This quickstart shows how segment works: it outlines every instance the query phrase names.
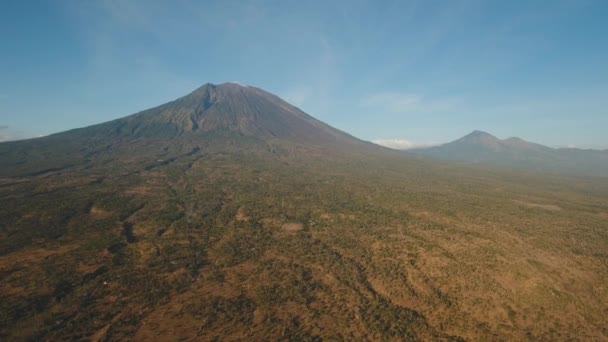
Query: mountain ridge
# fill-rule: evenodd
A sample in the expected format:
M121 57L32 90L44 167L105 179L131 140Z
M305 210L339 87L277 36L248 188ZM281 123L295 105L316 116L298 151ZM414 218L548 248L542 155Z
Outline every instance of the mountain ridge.
M528 141L518 137L512 137L505 139L500 139L486 132L476 130L461 138L445 144L425 148L409 149L409 153L424 155L437 159L466 162L491 164L499 166L520 169L526 169L535 171L584 176L591 176L608 177L608 154L600 150L587 150L572 148L554 148Z

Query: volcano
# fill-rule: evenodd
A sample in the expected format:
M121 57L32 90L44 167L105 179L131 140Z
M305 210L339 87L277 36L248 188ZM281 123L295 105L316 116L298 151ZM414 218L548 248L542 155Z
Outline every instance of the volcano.
M315 154L347 154L380 151L385 149L371 143L362 141L316 119L278 97L259 88L231 83L206 84L187 95L165 104L119 119L83 128L63 132L40 138L13 142L0 143L0 161L3 165L0 176L31 175L85 165L91 166L101 159L122 161L131 160L145 161L171 158L195 151L203 153L236 152L261 153L268 152L281 154L303 152Z

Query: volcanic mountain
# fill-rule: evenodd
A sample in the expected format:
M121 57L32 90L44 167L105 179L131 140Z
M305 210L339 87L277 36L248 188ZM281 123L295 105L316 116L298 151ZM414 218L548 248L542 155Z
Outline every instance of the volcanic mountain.
M3 166L0 176L37 174L92 163L100 158L121 159L136 159L140 161L172 158L195 151L212 152L231 151L255 153L269 152L276 153L293 153L300 150L309 153L333 154L356 153L385 150L379 146L359 140L312 117L276 96L258 88L231 83L206 84L185 96L165 104L116 120L35 139L12 142L0 143L0 162Z
M572 148L563 148L557 149L526 141L520 138L514 137L502 140L488 133L480 131L475 131L459 139L443 145L411 150L410 151L439 159L477 163L485 163L512 168L532 170L542 172L588 176L608 177L608 151L587 150Z

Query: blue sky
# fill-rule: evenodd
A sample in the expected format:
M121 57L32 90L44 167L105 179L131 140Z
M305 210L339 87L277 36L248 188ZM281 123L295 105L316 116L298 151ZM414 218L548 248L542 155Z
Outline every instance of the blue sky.
M501 137L518 136L548 145L608 148L608 1L489 1L261 1L155 1L151 0L41 1L0 1L0 140L38 136L118 118L181 97L206 82L217 83L236 81L273 92L327 123L366 140L392 140L402 145L447 142L479 128Z

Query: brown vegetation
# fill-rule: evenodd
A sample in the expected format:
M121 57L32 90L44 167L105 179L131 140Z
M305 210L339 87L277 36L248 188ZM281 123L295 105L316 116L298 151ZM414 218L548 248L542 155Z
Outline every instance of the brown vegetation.
M508 172L496 177L481 170L452 168L449 173L459 175L459 182L416 163L387 161L382 166L354 169L349 163L337 162L310 165L282 166L269 159L260 164L255 158L209 157L216 169L193 163L188 178L180 170L190 164L185 161L160 168L155 176L107 176L103 183L61 189L62 175L49 176L59 190L49 193L34 180L1 188L3 198L14 198L3 206L2 254L0 258L2 339L56 339L147 340L154 338L173 340L249 339L358 340L446 339L497 340L602 340L608 337L604 321L608 304L606 256L606 218L608 189L598 182L572 182L568 188L553 186L568 179L536 179ZM151 189L122 196L115 190L127 188ZM39 188L27 197L18 195L31 186ZM315 186L330 183L332 188Z

